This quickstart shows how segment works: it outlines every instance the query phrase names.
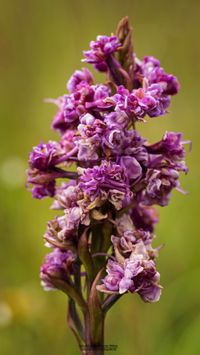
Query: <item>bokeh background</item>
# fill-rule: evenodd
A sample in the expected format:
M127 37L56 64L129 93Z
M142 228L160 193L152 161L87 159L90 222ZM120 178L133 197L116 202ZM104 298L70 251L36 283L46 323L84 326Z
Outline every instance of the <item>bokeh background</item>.
M187 162L190 169L189 175L182 178L182 187L190 193L186 196L174 192L170 207L160 210L160 222L156 230L157 238L154 245L166 243L160 254L159 264L164 290L160 302L156 304L143 304L137 296L127 295L115 305L107 320L106 344L118 344L117 354L150 355L200 355L200 287L199 194L200 171L199 166L200 130L199 87L200 68L199 33L200 2L193 0L142 0L91 0L33 0L0 0L0 48L1 52L0 59L1 80L0 91L0 117L1 121L0 138L0 232L0 355L9 355L78 354L75 340L65 324L66 298L58 292L46 293L40 287L38 274L41 261L46 251L43 245L42 237L47 221L54 215L49 209L50 201L46 200L40 201L34 200L24 188L28 154L32 146L56 136L49 127L56 108L43 102L44 97L56 97L64 93L66 80L76 68L81 68L82 50L88 48L89 41L95 38L97 34L109 34L114 31L119 18L128 14L134 29L134 42L138 57L148 54L158 57L166 70L178 76L182 86L180 94L173 99L171 109L167 117L149 120L147 124L139 125L138 129L152 141L160 138L165 130L183 131L185 139L191 139L193 143L192 153L188 153Z

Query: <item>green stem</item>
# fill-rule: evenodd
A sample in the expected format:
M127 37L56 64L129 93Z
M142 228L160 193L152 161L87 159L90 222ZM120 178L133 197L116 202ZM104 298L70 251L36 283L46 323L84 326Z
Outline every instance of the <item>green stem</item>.
M85 320L85 346L83 354L86 355L103 355L104 353L104 315L102 311L98 312L94 312L93 310L90 310L90 312L86 313Z
M108 296L102 305L102 309L104 313L108 313L106 312L119 300L122 295L117 294L113 294L113 295Z
M94 278L94 266L93 262L89 249L88 242L88 238L89 230L90 229L86 228L80 237L78 245L78 251L79 257L85 268L85 270L87 274L89 282L89 286L91 284Z
M86 313L87 309L87 305L83 297L77 290L74 285L71 284L61 280L56 281L55 279L54 282L55 287L61 290L65 293L75 302L76 302L81 309L84 315Z
M68 307L67 322L70 328L75 336L77 341L80 348L81 350L84 343L84 338L83 327L80 320L79 316L77 312L75 302L70 298L69 297L68 303Z

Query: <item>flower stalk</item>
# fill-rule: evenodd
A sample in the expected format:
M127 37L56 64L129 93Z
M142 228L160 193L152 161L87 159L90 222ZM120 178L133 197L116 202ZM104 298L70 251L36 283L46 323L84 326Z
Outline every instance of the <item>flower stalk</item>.
M179 91L179 84L176 77L165 72L157 58L146 56L140 61L133 50L132 31L127 16L119 22L115 36L98 36L96 40L90 43L90 49L84 52L84 62L91 64L98 71L106 75L105 84L95 84L92 73L86 68L75 71L67 84L68 93L55 100L47 100L57 105L58 109L51 126L59 135L59 142L51 141L35 146L30 154L27 185L34 198L41 199L47 197L53 198L52 209L60 211L58 215L48 223L44 237L45 245L51 249L40 269L41 283L45 290L57 289L62 291L68 296L68 305L67 322L75 337L83 355L104 355L104 325L106 315L117 301L127 293L138 294L144 302L157 302L161 294L160 275L156 267L156 261L160 248L154 248L152 244L155 237L154 230L159 217L155 205L164 207L169 203L172 190L181 191L179 177L181 172L187 173L188 169L185 164L185 144L191 142L182 140L182 134L178 132L166 132L158 142L152 144L138 133L138 124L154 117L166 115L172 98Z

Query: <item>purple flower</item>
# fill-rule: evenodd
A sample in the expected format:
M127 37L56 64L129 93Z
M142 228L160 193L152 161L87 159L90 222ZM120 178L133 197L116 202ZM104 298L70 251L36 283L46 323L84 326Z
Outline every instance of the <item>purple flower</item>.
M65 218L61 217L56 217L55 219L48 221L47 229L44 235L45 245L45 246L50 247L56 247L61 249L62 250L75 249L77 245L77 241L76 232L75 228L71 230L66 233L65 229Z
M84 223L85 214L82 210L82 208L76 205L77 206L67 208L64 210L64 214L56 218L48 223L47 229L45 233L44 238L47 243L47 246L59 247L62 249L72 248L76 246L78 238L77 234L80 223Z
M107 125L107 128L102 136L102 146L104 153L106 156L110 154L111 155L120 155L121 152L123 148L124 137L124 133L120 128L119 126L111 125ZM107 153L110 152L109 154Z
M55 199L51 207L51 209L56 209L60 210L61 209L65 209L77 206L77 201L81 198L80 191L78 187L75 182L76 181L70 181L70 183L66 184L67 183L62 183L62 185L56 189Z
M55 193L55 180L52 180L52 181L41 184L35 184L33 188L32 189L32 194L33 198L40 199L41 199L48 196L49 197L53 197Z
M92 115L88 113L87 113L80 118L80 123L78 126L78 131L80 134L82 138L93 138L96 144L99 139L99 142L102 138L106 125L102 120L98 119L97 119Z
M130 259L125 259L124 266L124 274L122 279L120 280L119 285L119 293L122 294L128 291L133 292L137 290L136 286L134 282L136 278L139 274L143 272L144 268L142 264L142 256L140 255L133 255L135 256Z
M114 126L119 128L120 129L126 129L130 121L128 116L125 112L118 109L116 109L116 111L108 113L108 114L104 116L104 122L109 126Z
M68 95L65 95L57 100L50 101L58 104L59 110L53 121L52 126L54 129L59 131L63 134L67 129L73 129L77 128L79 121L80 116L86 113L93 113L93 110L99 110L99 111L107 109L110 105L110 103L107 103L105 99L109 98L110 90L108 86L102 84L94 85L90 85L86 82L78 87L77 87L75 91Z
M159 219L157 210L152 206L145 206L144 204L140 203L138 203L137 206L132 209L131 214L134 224L137 229L142 229L148 231L153 232L155 224L157 224Z
M124 138L123 147L121 153L121 155L133 156L140 164L146 166L148 165L149 157L147 150L144 144L147 141L143 138L142 138L136 130L129 130L125 132L124 133Z
M58 131L62 134L63 133L67 130L69 125L68 122L65 122L64 114L63 110L60 110L60 108L54 117L52 124L52 128L57 131Z
M48 102L55 104L58 108L58 110L55 116L54 117L52 124L52 128L60 132L61 134L65 132L69 127L69 123L65 121L64 112L64 105L65 101L64 96L61 96L56 99L49 99L45 101Z
M88 113L87 113L80 118L80 123L77 128L79 134L76 139L75 143L78 149L78 160L81 161L94 161L94 162L98 160L99 155L102 144L102 140L105 134L106 129L106 125L102 120L98 119L97 119L92 115Z
M143 251L143 252L148 258L153 259L158 256L158 250L152 248L151 244L154 237L154 235L149 231L141 229L136 229L133 223L133 220L130 215L124 213L121 217L116 219L116 235L118 236L112 235L111 240L114 247L115 253L123 255L125 258L129 257L132 253L139 249Z
M118 123L107 121L107 114L100 119L96 119L92 114L81 115L80 122L77 129L79 134L75 139L75 143L78 149L78 161L89 161L98 162L102 157L114 159L124 167L130 179L134 180L140 176L141 176L142 170L141 164L147 166L149 159L146 147L143 145L146 141L140 137L137 131L133 130L122 130Z
M67 84L67 87L70 92L73 92L88 84L91 85L93 84L93 77L91 72L86 68L82 68L82 70L76 70L69 80Z
M167 74L164 70L164 69L160 67L160 61L155 58L151 56L145 56L143 60L143 61L136 60L137 65L136 66L135 75L135 79L136 83L140 82L142 86L142 82L145 78L149 85L158 83L163 89L163 94L166 95L172 95L177 94L178 91L180 86L178 81L177 78L170 74Z
M142 173L142 168L138 161L133 157L129 156L122 156L120 159L120 164L125 170L126 171L130 181L132 181L141 177Z
M143 191L142 196L144 199L145 204L149 205L153 204L157 204L161 206L165 206L168 204L170 196L170 192L171 192L173 188L177 188L179 187L179 183L178 179L179 177L179 173L177 170L170 168L162 168L161 170L151 169L148 170L146 176L146 181L147 185L145 190Z
M116 256L116 260L108 260L107 269L107 273L106 277L102 280L104 284L97 286L97 290L107 293L117 293L122 294L126 292L138 293L145 302L155 302L159 300L161 292L161 286L159 285L160 277L159 273L156 271L155 262L149 259L143 244L142 243L137 245L135 249L131 254L129 258L124 258L121 256Z
M117 51L121 44L116 36L110 36L112 37L104 36L98 36L96 40L97 41L91 41L90 44L90 50L86 51L83 52L85 59L82 60L86 62L94 64L96 69L100 71L106 71L107 69L106 61L108 58L110 56L115 52Z
M94 162L98 161L98 156L97 147L99 146L99 142L97 140L97 144L92 138L88 139L82 139L80 138L76 140L76 144L78 148L78 161L83 162L83 161L87 163Z
M74 234L77 230L80 222L81 221L82 211L80 207L76 206L75 207L71 207L66 209L65 208L64 215L57 217L56 219L60 228L59 235L58 233L58 238L59 240L63 240L67 237Z
M46 290L50 290L54 289L59 288L60 281L69 282L69 277L72 272L72 266L74 261L76 257L74 253L73 252L69 250L67 251L63 251L58 248L55 248L51 253L46 255L45 262L41 267L40 272L41 283L44 289Z
M133 244L135 244L139 241L143 241L145 245L147 245L151 243L153 238L153 236L150 232L150 231L142 229L143 228L137 229L134 224L134 220L132 216L128 214L123 214L121 217L116 219L116 224L117 230L119 237L116 237L123 248L128 248L133 247Z
M78 150L75 143L77 132L76 130L67 130L62 136L60 142L60 144L65 153L62 159L61 159L65 164L69 166L70 165L75 161L77 160L77 156Z
M185 154L184 144L189 143L189 141L184 142L183 140L182 142L182 135L181 133L171 132L165 132L165 133L161 141L158 142L151 145L146 145L146 147L149 153L154 154L161 154L173 162L184 160Z
M73 127L78 119L79 119L79 115L83 114L85 111L84 104L81 99L81 92L79 92L84 90L79 90L81 91L78 91L69 95L64 95L64 105L63 110L64 120L67 125L68 123L68 127L67 128ZM85 91L85 86L84 89ZM88 86L87 89L88 91Z
M30 168L27 171L27 175L28 177L26 186L32 191L33 197L41 199L42 198L46 196L48 196L53 197L55 193L56 189L56 179L59 178L74 178L74 173L69 171L65 171L61 169L57 168L50 170L48 170L44 171L36 169ZM29 187L32 186L32 189ZM75 176L76 178L76 174L75 172Z
M120 253L125 257L130 256L130 255L135 249L139 243L143 242L145 246L148 253L149 257L154 258L157 256L157 252L156 248L155 250L151 247L151 243L153 238L153 236L150 232L142 230L136 230L136 229L132 231L128 230L124 232L121 236L111 236L111 240L113 244L115 249L117 248Z
M117 230L119 234L119 235L123 235L124 233L128 231L132 233L134 230L134 225L130 215L124 213L122 216L116 219L116 224Z
M170 100L169 96L167 96L163 90L162 86L158 83L157 84L155 83L156 84L151 84L143 93L141 99L142 100L138 102L141 108L143 107L147 115L151 117L155 117L163 115L167 112L167 108L168 108L170 104ZM139 88L138 91L140 90Z
M94 203L98 205L107 200L114 204L117 209L121 208L123 204L127 204L130 200L132 194L130 190L127 176L124 169L120 165L110 162L103 161L100 166L95 166L92 168L85 169L80 177L80 181L79 186L88 201L93 204Z
M167 74L164 70L164 69L160 67L160 62L156 58L149 56L145 56L143 60L143 66L142 64L143 74L145 78L147 78L150 84L155 83L159 83L163 86L164 92L164 94L169 95L173 95L178 93L179 87L180 86L178 81L177 78L170 74Z
M110 107L109 99L107 103L107 98L108 100L111 93L111 92L110 88L106 85L101 84L97 84L97 85L90 86L90 91L88 91L88 95L83 96L83 99L85 103L85 107L89 112L94 110L96 113L96 110L101 111L103 111Z
M55 184L56 186L55 179L55 174L48 172L43 172L37 169L28 168L27 173L27 177L28 175L27 182L27 186L32 193L33 198L41 199L47 196L52 197L54 196L55 192ZM32 186L32 188L29 187Z
M163 94L163 89L161 85L157 84L151 84L153 85L142 88L137 89L130 92L122 86L119 86L117 92L114 96L110 98L110 102L112 102L116 110L124 111L128 115L129 119L136 119L140 120L144 118L145 114L151 117L154 117L165 114L166 110L169 105L170 101L168 96Z
M119 283L122 278L123 278L124 274L124 270L123 266L118 263L119 262L114 261L111 259L109 259L107 265L106 270L107 272L107 276L103 279L103 283L106 291L107 291L111 293L120 291L119 290ZM101 288L99 286L98 288L101 292Z
M42 143L37 146L33 148L32 152L30 153L29 162L31 168L35 168L44 171L55 165L56 165L58 159L62 156L64 152L61 147L59 143L52 141L50 141L46 144Z

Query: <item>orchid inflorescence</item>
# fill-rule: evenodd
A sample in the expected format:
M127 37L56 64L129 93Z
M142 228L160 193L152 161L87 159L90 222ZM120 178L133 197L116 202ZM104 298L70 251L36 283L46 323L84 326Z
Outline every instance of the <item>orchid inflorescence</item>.
M172 75L166 73L157 59L151 56L145 56L141 61L136 57L131 40L132 30L126 17L120 21L115 36L98 36L96 40L90 43L90 49L84 52L83 62L91 63L97 71L105 73L107 81L103 84L95 84L92 73L86 68L74 72L67 84L68 93L54 100L46 100L57 104L58 110L51 127L60 134L59 142L40 143L30 154L27 184L34 198L41 199L48 196L54 198L51 208L62 212L49 222L44 237L46 246L52 248L41 268L40 276L44 290L59 289L69 296L68 322L76 336L80 346L103 346L103 322L106 313L121 296L127 292L136 293L146 302L154 302L159 300L162 288L160 284L160 275L156 268L156 259L160 248L153 248L154 227L158 220L158 215L154 205L167 206L172 189L180 190L179 177L180 172L188 173L184 160L185 153L184 146L189 141L182 141L182 133L166 132L159 142L151 144L139 134L135 127L137 122L142 122L149 118L166 114L173 95L177 94L179 87L178 80ZM84 319L82 322L79 309L83 312Z

